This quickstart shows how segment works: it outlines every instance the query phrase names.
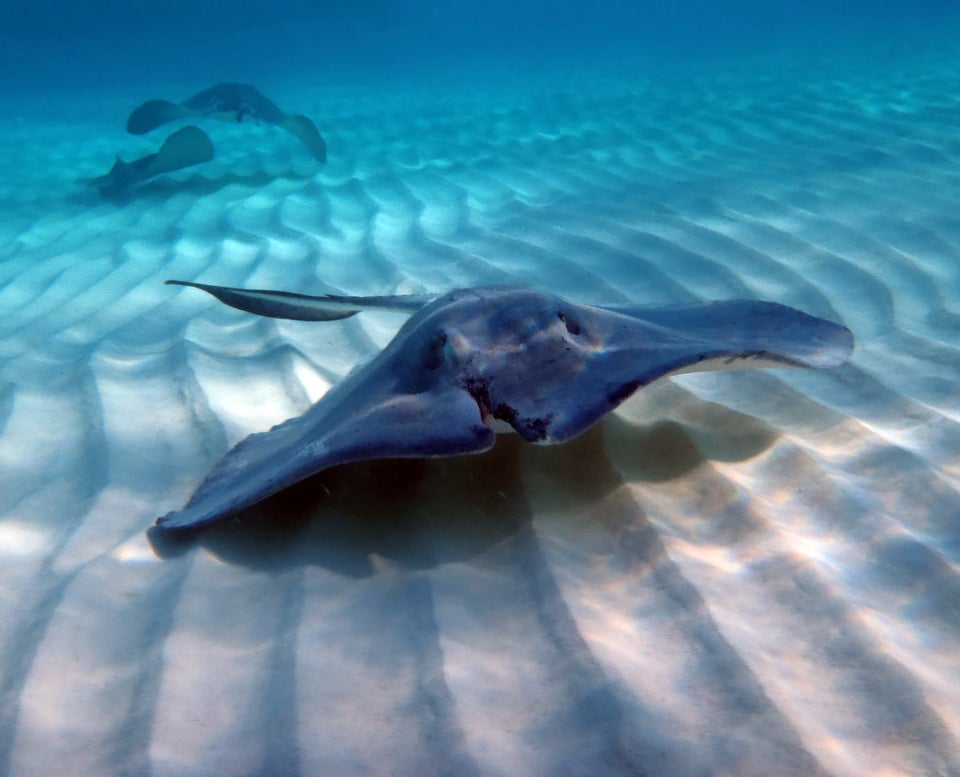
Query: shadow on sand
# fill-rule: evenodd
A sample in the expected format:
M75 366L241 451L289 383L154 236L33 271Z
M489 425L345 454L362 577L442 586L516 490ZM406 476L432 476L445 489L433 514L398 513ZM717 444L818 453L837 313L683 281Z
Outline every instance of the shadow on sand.
M278 180L305 182L315 178L316 173L300 174L288 171L281 174L272 174L265 171L258 171L250 174L224 173L211 178L197 172L185 178L162 177L142 183L132 188L114 192L106 192L99 194L91 189L86 189L73 195L86 201L108 202L117 205L124 205L136 201L158 203L179 194L189 194L199 198L215 194L230 186L240 186L252 189L262 188Z
M388 460L341 465L306 480L254 506L197 533L172 533L152 528L147 536L159 557L170 558L200 546L226 562L264 571L316 564L344 576L359 578L375 574L375 555L412 570L433 568L446 563L471 559L524 528L532 520L524 478L529 474L540 482L555 483L567 509L581 507L585 511L627 481L666 482L680 477L712 460L733 461L749 459L772 446L778 432L758 420L719 407L716 427L694 429L672 420L641 427L613 414L582 436L566 445L545 447L526 444L515 435L502 435L493 450L485 454L452 458ZM613 468L606 450L616 445L618 469ZM739 433L728 434L733 421Z

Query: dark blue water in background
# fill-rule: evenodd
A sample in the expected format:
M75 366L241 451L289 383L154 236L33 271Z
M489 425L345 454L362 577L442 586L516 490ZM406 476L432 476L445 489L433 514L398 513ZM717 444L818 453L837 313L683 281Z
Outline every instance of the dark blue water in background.
M818 53L852 52L865 45L895 52L934 41L950 46L960 28L960 9L956 0L817 0L763 3L758 0L601 0L597 2L549 2L545 0L493 0L484 3L380 0L300 0L229 2L218 0L4 0L0 14L0 90L10 90L184 82L203 84L226 77L259 81L265 73L275 77L296 76L335 83L345 73L399 73L490 65L533 66L624 57L662 63L689 63L760 55L789 48Z

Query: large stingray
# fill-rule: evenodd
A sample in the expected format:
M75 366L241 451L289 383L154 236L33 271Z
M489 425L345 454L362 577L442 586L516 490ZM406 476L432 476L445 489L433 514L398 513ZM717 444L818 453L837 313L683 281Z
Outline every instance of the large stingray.
M109 196L118 194L158 175L182 169L209 161L215 156L213 146L208 136L196 126L185 126L169 136L158 151L128 163L117 157L112 169L105 175L78 181L98 189L102 195Z
M172 529L201 526L244 508L315 473L341 463L380 458L449 456L487 451L494 445L496 431L514 431L529 443L556 444L574 438L640 388L663 376L684 372L755 367L831 368L849 359L854 338L847 328L776 303L740 300L652 307L632 305L586 306L518 287L486 287L458 290L436 297L313 297L283 292L247 290L171 281L203 289L231 306L266 316L304 320L331 320L350 316L364 309L416 311L379 356L356 370L304 414L240 442L216 466L182 510L164 515L157 524Z
M320 162L326 161L326 143L314 124L308 117L298 114L286 114L274 103L255 88L249 85L236 83L222 83L197 93L180 104L158 99L149 100L135 109L128 118L127 131L136 135L142 135L168 122L187 117L210 117L233 122L241 122L247 119L279 126L296 136Z

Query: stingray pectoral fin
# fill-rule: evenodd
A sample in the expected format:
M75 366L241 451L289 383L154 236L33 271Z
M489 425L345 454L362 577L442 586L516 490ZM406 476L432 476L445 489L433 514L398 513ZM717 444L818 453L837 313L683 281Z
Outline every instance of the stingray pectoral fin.
M195 112L181 105L164 100L154 99L146 102L136 108L129 116L126 127L129 134L142 135L166 123L183 118L195 115Z
M746 300L653 308L623 306L570 308L564 315L568 326L572 326L570 350L551 347L541 361L541 379L535 392L530 391L530 375L515 370L508 359L485 385L485 403L528 441L546 444L560 443L576 437L638 390L661 378L681 373L714 370L781 367L828 368L844 363L853 351L853 335L845 327L779 304ZM537 338L531 338L526 345L527 354L538 353Z
M248 507L293 484L335 465L371 459L442 456L483 452L494 446L495 434L483 424L476 402L464 390L454 387L415 394L391 394L388 390L379 392L361 408L349 400L354 386L336 389L348 401L319 402L302 416L291 419L267 432L251 435L230 451L214 469L182 510L170 513L157 520L157 525L166 529L197 528ZM356 387L362 396L364 389L362 384Z
M687 372L726 369L797 367L819 369L838 366L849 360L854 348L853 333L844 326L778 303L752 300L727 300L714 302L652 307L629 305L611 305L604 308L655 326L666 340L688 345L690 363L675 371Z
M298 138L318 161L326 162L327 150L325 141L312 120L306 116L298 114L293 114L285 117L280 126Z
M348 318L363 310L378 310L411 313L422 307L433 299L433 295L409 295L358 297L333 295L312 296L288 292L267 290L253 290L204 284L177 280L166 280L167 284L191 287L205 291L231 307L266 317L306 321L328 321Z
M191 125L182 128L171 134L163 144L151 163L149 170L150 176L171 172L210 161L214 155L214 148L210 139L204 131L197 127Z

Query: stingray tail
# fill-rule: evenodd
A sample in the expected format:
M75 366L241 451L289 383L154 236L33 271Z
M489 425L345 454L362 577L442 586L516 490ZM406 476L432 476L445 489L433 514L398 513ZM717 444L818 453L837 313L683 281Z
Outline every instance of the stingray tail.
M163 100L155 99L146 102L135 109L128 118L126 129L130 134L139 135L146 134L157 127L175 120L194 115L194 112L178 104Z
M415 312L433 299L433 295L409 295L358 297L334 295L311 296L281 291L255 290L218 286L178 280L166 280L167 284L191 287L205 291L227 305L243 311L267 317L303 321L327 321L345 319L365 310L375 310L410 313Z
M302 114L289 115L280 123L281 127L297 137L319 162L325 162L327 153L326 143L312 120Z

